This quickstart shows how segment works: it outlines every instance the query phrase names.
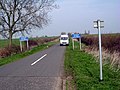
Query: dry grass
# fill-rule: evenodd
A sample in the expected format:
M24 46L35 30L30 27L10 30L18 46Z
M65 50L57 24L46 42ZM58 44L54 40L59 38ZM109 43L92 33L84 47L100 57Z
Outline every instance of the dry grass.
M106 49L102 48L102 54L103 64L106 65L104 64L109 64L113 67L118 68L116 69L120 69L120 52L113 51L115 52L111 53L110 52L109 50L104 50ZM94 55L97 59L98 61L99 59L99 52L97 48L94 48L89 47L85 48L85 51L89 53L90 54Z
M75 84L74 81L73 76L67 76L66 79L66 90L76 90Z
M110 58L111 56L111 65L116 66L119 70L120 68L120 53L116 52L112 53L114 54L111 54Z

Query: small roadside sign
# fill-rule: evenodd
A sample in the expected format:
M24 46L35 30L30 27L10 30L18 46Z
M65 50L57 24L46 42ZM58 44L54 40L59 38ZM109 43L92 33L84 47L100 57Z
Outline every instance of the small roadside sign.
M22 36L21 38L20 36L20 41L28 41L28 37L26 37Z
M72 38L80 38L81 37L80 34L72 34Z
M20 40L20 45L21 51L22 53L22 41L27 41L27 50L29 48L28 39L28 37L22 36L18 39Z
M72 35L73 48L74 51L74 39L79 39L80 47L80 51L81 49L81 35L79 33L75 34L77 33L73 34Z

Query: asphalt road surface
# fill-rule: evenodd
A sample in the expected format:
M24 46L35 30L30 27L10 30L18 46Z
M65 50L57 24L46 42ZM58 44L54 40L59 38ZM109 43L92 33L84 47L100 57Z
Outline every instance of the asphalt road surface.
M45 50L34 54L22 59L17 61L0 67L0 90L60 90L62 89L61 86L62 79L61 78L63 74L63 64L64 60L65 46L64 46L55 45Z

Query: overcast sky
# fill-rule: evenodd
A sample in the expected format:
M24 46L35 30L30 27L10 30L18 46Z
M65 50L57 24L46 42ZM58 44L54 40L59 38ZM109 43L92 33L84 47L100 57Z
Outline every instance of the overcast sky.
M61 32L75 32L84 33L84 32L89 30L91 34L92 33L97 33L97 29L93 28L93 21L98 20L96 19L104 20L104 27L105 28L101 29L102 33L120 33L120 10L119 12L120 4L120 0L57 0L57 6L58 4L60 8L52 11L49 15L50 15L51 21L49 25L43 29L39 31L35 31L32 35L33 36L42 36L46 35L51 36L60 35Z

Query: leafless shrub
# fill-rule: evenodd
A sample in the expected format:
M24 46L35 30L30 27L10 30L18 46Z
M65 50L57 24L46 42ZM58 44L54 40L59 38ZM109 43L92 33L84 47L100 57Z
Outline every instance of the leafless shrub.
M114 35L102 35L102 47L103 47L108 50L112 53L115 51L120 52L120 34L116 35L118 34ZM85 36L87 37L82 37L82 43L86 44L85 45L94 47L94 45L97 49L98 47L98 37L96 36Z
M0 51L0 57L3 58L8 56L11 55L10 50L9 52L6 48L2 48Z
M16 54L20 52L20 47L18 46L14 46L16 45L12 46L11 48L7 46L7 47L0 49L0 57L3 57L1 58L9 56L13 54Z

